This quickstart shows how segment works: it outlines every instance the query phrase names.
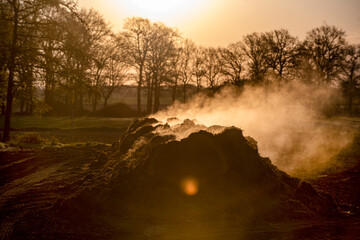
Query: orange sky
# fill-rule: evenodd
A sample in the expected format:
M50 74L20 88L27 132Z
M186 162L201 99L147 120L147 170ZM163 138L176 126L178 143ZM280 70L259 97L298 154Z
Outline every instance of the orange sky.
M302 39L308 31L325 23L337 26L346 31L348 40L353 43L360 43L360 0L78 0L81 6L98 10L113 26L114 31L120 31L124 18L134 16L140 16L148 18L154 21L161 21L169 26L178 28L184 37L189 38L199 44L207 46L223 46L240 40L244 34L268 31L280 28L286 28L294 35Z

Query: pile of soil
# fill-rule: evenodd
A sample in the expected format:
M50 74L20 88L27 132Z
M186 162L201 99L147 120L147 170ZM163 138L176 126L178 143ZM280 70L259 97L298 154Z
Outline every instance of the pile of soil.
M137 207L131 210L124 201L119 210L131 215L141 215L153 219L198 219L221 218L233 220L277 221L292 218L335 216L339 214L337 206L328 194L317 192L309 183L303 183L298 179L291 177L274 166L268 158L264 158L259 155L254 139L243 136L242 130L234 127L226 128L215 126L207 128L188 120L173 126L161 123L154 119L144 119L133 123L119 143L112 148L116 159L123 159L123 166L128 169L126 180L122 181L122 175L113 178L110 187L111 195L121 201L121 196L126 195ZM193 196L186 195L181 187L182 182L187 179L193 179L198 186L197 193ZM185 132L193 132L187 137L177 141L178 128ZM132 191L124 192L125 186L130 187Z
M14 224L13 238L31 237L48 238L85 238L89 239L110 238L135 239L168 237L181 233L184 239L223 239L231 236L235 239L271 239L270 235L264 234L268 229L253 230L257 227L288 221L312 221L324 219L337 219L343 216L335 202L329 194L318 191L310 184L291 177L274 166L269 159L259 156L254 138L244 138L241 128L225 128L217 126L207 128L188 120L176 125L159 122L155 119L148 118L134 121L120 141L114 144L110 150L98 155L88 166L92 174L83 174L78 183L78 191L74 190L70 196L55 203L53 207L26 214L21 220ZM189 134L179 139L178 129ZM214 231L218 234L209 235L212 224L216 225ZM252 233L252 238L243 233L252 228L248 233ZM257 230L260 235L253 235ZM190 236L184 233L185 229Z

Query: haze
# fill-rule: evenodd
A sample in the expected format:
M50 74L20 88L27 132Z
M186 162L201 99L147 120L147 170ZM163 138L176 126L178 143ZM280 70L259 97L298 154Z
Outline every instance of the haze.
M182 0L173 1L155 0L150 1L138 0L79 0L80 7L93 8L99 11L111 24L116 32L120 30L123 23L123 19L127 17L138 16L148 18L153 21L163 21L167 26L176 27L182 32L184 37L189 38L199 44L209 46L225 46L229 43L239 41L243 35L254 32L263 32L281 28L286 28L294 35L302 39L309 30L324 24L334 25L341 28L346 31L348 41L352 43L360 42L360 1L356 0L345 0L341 1L333 0L319 0L315 1L305 0L300 1L290 0L275 0L271 1L263 0Z

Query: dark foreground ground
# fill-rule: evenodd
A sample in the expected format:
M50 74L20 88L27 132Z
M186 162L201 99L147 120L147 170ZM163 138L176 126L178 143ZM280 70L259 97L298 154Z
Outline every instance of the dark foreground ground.
M112 143L123 134L123 130L114 130L94 129L90 131L65 131L58 130L41 132L41 136L54 134L65 143L71 143L77 139L82 142L91 139L94 143L71 145L41 149L28 149L5 151L0 152L0 239L141 239L350 239L360 239L360 158L358 151L359 144L354 144L347 154L341 156L344 163L344 168L326 173L319 178L309 181L317 190L331 195L338 206L342 214L336 217L320 218L307 218L289 221L289 220L272 223L253 223L249 227L238 222L228 223L219 220L203 219L196 221L192 219L176 222L148 222L146 218L126 216L118 217L112 223L111 232L108 227L97 224L89 225L88 216L80 215L69 220L65 217L72 212L59 212L59 208L66 211L66 207L62 206L80 195L89 186L93 184L94 178L105 163L111 147L108 143ZM54 224L45 220L59 215ZM89 214L96 215L96 210L89 208Z

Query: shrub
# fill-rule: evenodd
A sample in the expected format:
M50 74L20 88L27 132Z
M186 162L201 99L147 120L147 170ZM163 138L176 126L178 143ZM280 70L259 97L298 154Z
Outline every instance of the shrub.
M24 133L24 135L20 136L18 140L18 143L33 144L39 144L44 143L44 141L41 137L39 133L35 132L26 132L28 133Z
M4 143L0 142L0 150L3 150L7 148L5 147L7 147Z
M59 145L60 143L60 141L58 140L59 139L53 136L52 135L49 139L49 143L52 145Z
M141 115L135 110L134 110L127 105L123 103L117 103L107 106L100 110L96 111L94 115L100 117L128 118L133 117L138 117Z

